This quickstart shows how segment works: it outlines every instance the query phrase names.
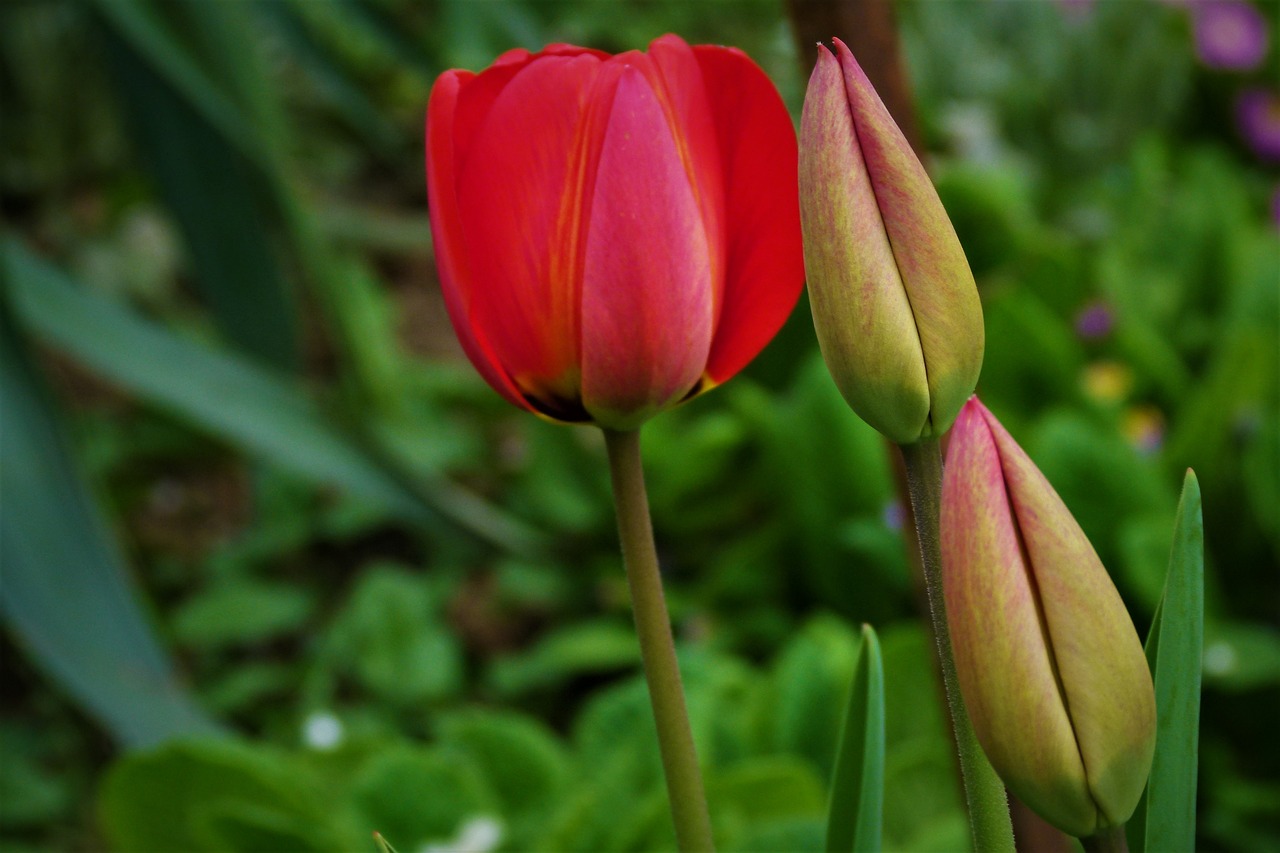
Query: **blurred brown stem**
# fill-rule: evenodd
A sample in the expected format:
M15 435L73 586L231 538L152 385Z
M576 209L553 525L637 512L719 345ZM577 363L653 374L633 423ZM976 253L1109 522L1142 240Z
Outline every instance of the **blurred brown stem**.
M909 80L902 56L892 0L786 0L799 50L799 58L807 73L815 59L815 45L838 37L849 47L918 157L924 162L924 153Z
M1079 839L1086 853L1128 853L1127 841L1123 825L1112 827L1095 835Z

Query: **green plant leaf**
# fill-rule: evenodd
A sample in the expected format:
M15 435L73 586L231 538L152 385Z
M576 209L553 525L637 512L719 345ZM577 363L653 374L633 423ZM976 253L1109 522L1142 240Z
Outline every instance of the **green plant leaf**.
M510 820L545 816L569 780L569 758L564 746L546 726L532 718L513 713L491 710L473 709L449 714L440 720L438 742L446 751L467 755L480 770L501 804L502 815Z
M223 333L238 347L269 364L284 369L297 368L298 338L294 300L271 242L274 223L269 204L271 184L199 111L149 59L109 28L104 31L105 54L140 162L153 178L157 191L182 231L190 257L192 277ZM203 24L203 31L221 32L223 15ZM172 14L195 8L194 3L166 4ZM229 9L236 4L208 4L211 9ZM173 38L169 49L179 52L184 47Z
M859 652L859 639L844 622L829 616L820 616L809 621L775 660L769 690L760 694L766 749L801 755L809 759L823 778L831 778L836 757L832 747L840 735L842 707L855 671Z
M458 834L468 820L478 818L495 819L499 811L496 797L486 783L480 770L468 756L431 749L397 746L371 759L354 779L354 797L365 819L365 827L381 831L407 849L418 849L430 841L447 843Z
M121 554L70 453L59 419L24 351L8 305L0 301L0 492L6 497L0 519L0 564L4 568L0 589L0 614L35 662L67 690L125 746L148 746L179 735L216 732L216 726L197 708L153 634ZM0 263L0 280L10 272Z
M312 595L292 584L248 579L234 579L215 584L194 596L178 609L174 618L174 634L180 642L201 649L216 649L239 644L259 642L298 631L315 609Z
M1203 576L1204 542L1200 488L1194 472L1188 470L1178 508L1169 571L1164 594L1146 640L1145 651L1154 677L1157 711L1156 749L1149 782L1128 829L1132 849L1152 853L1194 851L1203 634Z
M384 702L409 706L445 698L457 692L463 680L463 654L457 637L452 634L444 620L443 605L419 576L391 566L380 566L363 572L326 640L328 664L340 673L348 674Z
M344 806L322 800L312 776L281 753L228 740L177 742L152 751L132 755L112 766L99 792L98 813L110 850L235 851L272 850L318 851L355 848L354 817Z
M30 254L18 241L0 242L0 253L8 270L7 294L21 323L123 388L264 459L318 483L336 486L383 506L410 521L428 526L443 515L483 538L524 554L538 550L542 538L473 495L440 478L413 484L333 427L314 403L293 384L241 358L181 338L138 317L122 307L73 284L64 274Z
M879 644L875 631L869 624L862 627L862 640L855 668L832 780L827 833L826 850L835 853L855 851L879 851L881 847L884 789L885 751L884 676Z
M612 672L632 666L639 661L639 648L633 628L616 620L599 619L583 621L550 632L530 649L519 654L496 659L490 666L489 681L494 690L503 695L517 695L541 688L553 687L580 675Z

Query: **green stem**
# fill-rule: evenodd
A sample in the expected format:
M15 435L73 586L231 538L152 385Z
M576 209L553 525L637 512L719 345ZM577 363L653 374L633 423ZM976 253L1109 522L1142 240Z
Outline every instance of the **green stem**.
M1128 845L1123 823L1121 825L1109 828L1094 835L1080 839L1086 853L1128 853Z
M621 432L604 429L622 549L645 674L655 721L678 846L683 853L714 850L704 788L690 727L656 553L643 475L638 431Z
M937 438L926 438L914 444L900 446L905 464L909 493L919 542L931 616L940 662L946 696L955 735L975 850L979 853L1011 853L1015 849L1008 803L1003 785L979 745L959 688L942 587L940 525L942 458Z

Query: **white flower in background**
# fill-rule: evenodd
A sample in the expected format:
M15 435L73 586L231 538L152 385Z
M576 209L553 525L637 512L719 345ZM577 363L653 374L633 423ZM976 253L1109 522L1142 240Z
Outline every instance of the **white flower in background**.
M477 815L464 821L453 840L442 842L431 842L420 848L419 853L489 853L497 848L503 837L502 823L494 817L485 815Z
M307 717L303 725L303 739L307 746L313 749L321 751L328 751L337 747L343 739L344 731L341 721L331 713L325 712L316 712Z

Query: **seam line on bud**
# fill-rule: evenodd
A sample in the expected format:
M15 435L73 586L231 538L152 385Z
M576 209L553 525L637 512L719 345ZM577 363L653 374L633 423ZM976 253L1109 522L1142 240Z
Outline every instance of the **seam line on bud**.
M1007 477L1002 475L1001 480L1007 505L1014 523L1014 528L1023 565L1027 567L1028 581L1031 587L1036 614L1058 695L1066 715L1085 781L1085 791L1095 811L1095 826L1111 820L1094 795L1093 786L1090 781L1089 767L1080 744L1080 739L1072 711L1068 694L1063 683L1050 628L1045 612L1035 565L1026 544L1016 504L1010 491ZM1003 474L1006 469L1001 447L992 434L992 442Z
M920 330L920 324L907 287L905 283L896 250L881 211L881 202L861 140L861 133L857 119L856 112L852 106L848 91L848 84L844 79L843 63L839 63L846 92L845 103L849 113L850 123L872 194L875 200L877 213L890 253L893 258L897 279L912 315L912 319L920 352L929 404L920 431L921 438L932 433L932 421L933 399L932 387L929 381L929 367Z

